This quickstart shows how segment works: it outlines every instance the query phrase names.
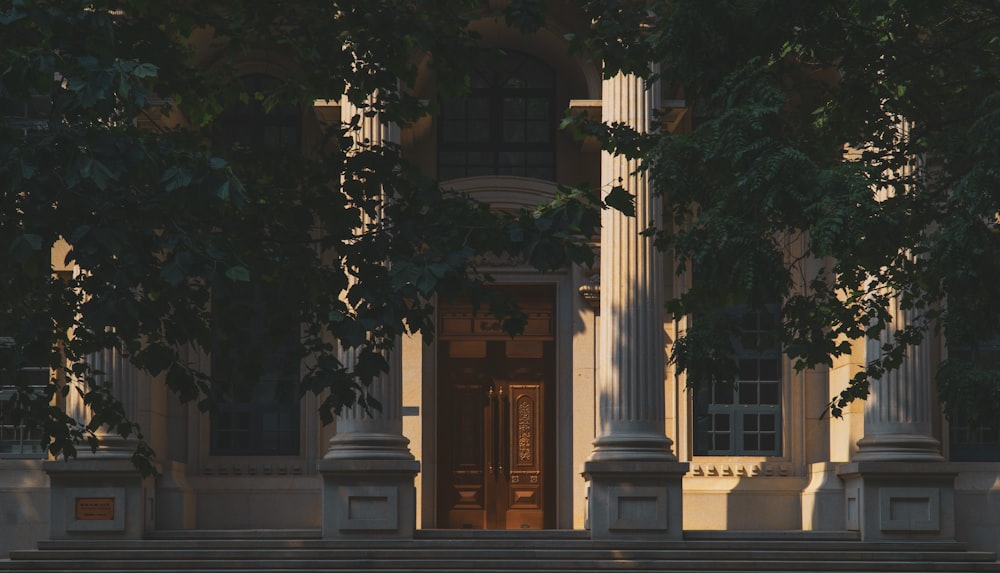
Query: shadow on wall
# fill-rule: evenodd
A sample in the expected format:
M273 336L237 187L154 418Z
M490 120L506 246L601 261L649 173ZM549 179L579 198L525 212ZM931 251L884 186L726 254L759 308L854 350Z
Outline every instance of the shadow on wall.
M11 550L34 549L38 539L47 539L49 535L49 517L50 513L49 492L49 478L42 468L42 460L0 460L0 558L6 558Z
M955 464L960 472L955 483L955 508L956 538L967 543L970 550L1000 553L1000 538L996 535L1000 527L1000 462L959 462Z
M802 492L806 484L806 478L781 474L790 472L790 464L767 465L753 462L719 461L715 462L695 462L684 482L684 529L692 530L800 530L802 526Z

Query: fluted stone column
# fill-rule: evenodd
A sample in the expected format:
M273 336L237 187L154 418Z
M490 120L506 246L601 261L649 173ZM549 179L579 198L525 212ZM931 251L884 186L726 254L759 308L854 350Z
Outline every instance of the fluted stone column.
M602 212L601 251L601 326L598 335L598 433L591 456L584 466L584 475L591 483L589 513L593 538L681 537L681 477L687 470L687 464L678 463L665 429L663 301L663 255L655 250L652 239L639 233L660 223L660 200L652 194L648 172L637 170L639 163L605 153L602 158L602 180L607 189L620 185L635 196L636 215L631 218L612 208ZM603 82L602 114L604 122L624 122L643 132L650 130L660 99L659 88L635 76L620 74Z
M846 529L859 531L864 540L902 539L954 540L954 481L958 471L944 461L939 441L933 436L932 418L933 374L931 341L926 339L919 344L907 347L902 364L895 370L884 373L880 379L871 381L870 394L864 405L864 437L857 442L858 450L851 461L837 471L845 486ZM866 358L870 362L881 357L883 346L920 318L915 310L902 308L899 295L891 299L891 321L878 339L868 339L866 346ZM908 126L903 122L900 132L905 136Z
M402 367L401 348L399 344L386 356L390 371L375 379L366 391L381 403L381 411L366 412L358 405L338 416L335 435L329 440L329 449L317 466L324 479L323 506L323 537L329 538L370 537L412 537L416 524L416 496L414 480L420 466L408 448L409 441L402 433ZM360 117L360 129L352 133L357 145L378 145L399 142L398 126L382 122L378 114L367 116L364 110L353 105L345 98L342 104L342 121L349 122L356 116ZM342 359L346 365L354 362L354 351L344 351Z
M887 372L880 379L871 381L870 395L864 404L864 437L858 441L858 451L853 460L860 461L943 461L940 442L932 434L932 370L930 341L925 340L918 345L907 347L903 362L898 369ZM901 310L899 298L895 297L892 303L893 324L883 331L879 339L868 339L866 351L869 361L882 355L882 345L893 340L896 333L904 329L917 318L914 310Z
M373 381L366 393L376 398L382 405L381 411L373 410L366 412L359 405L348 409L337 418L336 432L329 442L329 448L324 456L325 460L375 459L386 460L415 460L408 447L409 441L402 433L402 365L401 352L397 349L386 356L389 363L389 372L381 375ZM353 362L353 352L345 352L345 359Z
M138 383L142 375L116 348L108 348L88 356L87 361L93 370L103 373L95 376L95 381L99 384L110 384L114 395L122 404L126 416L131 422L136 422L139 408L138 399ZM131 459L137 443L134 435L126 438L106 426L102 426L94 431L100 442L97 451L93 451L86 445L77 452L81 458L91 456L105 458ZM74 393L67 403L70 415L80 422L85 424L90 420L91 415L82 398Z
M95 538L141 538L153 529L155 490L153 477L141 475L131 460L138 441L132 436L125 438L105 426L94 431L101 443L95 452L86 444L82 444L75 460L46 462L45 468L50 478L50 499L51 535L52 539ZM127 419L138 422L143 385L149 383L118 349L109 348L86 357L92 369L102 373L95 376L97 383L110 383L114 396L122 403ZM67 412L83 425L91 420L91 413L77 392L71 392L67 398Z

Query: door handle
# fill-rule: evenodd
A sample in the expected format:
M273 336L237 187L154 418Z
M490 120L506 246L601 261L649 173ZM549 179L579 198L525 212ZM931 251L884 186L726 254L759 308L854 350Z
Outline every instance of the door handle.
M501 451L499 452L499 473L502 477L505 473L505 463L509 460L510 452L510 436L509 413L509 396L505 396L504 389L501 385L498 390L500 416L497 424L501 442Z
M491 434L490 460L488 468L489 473L496 475L500 465L499 458L500 441L499 414L500 410L498 392L496 392L493 385L491 385L488 392L491 411Z

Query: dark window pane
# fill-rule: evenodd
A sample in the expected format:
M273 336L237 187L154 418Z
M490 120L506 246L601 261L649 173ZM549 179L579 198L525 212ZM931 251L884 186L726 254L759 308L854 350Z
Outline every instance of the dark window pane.
M466 123L458 120L444 120L443 125L442 136L445 141L452 142L458 142L465 141L466 137Z
M758 372L758 361L754 359L743 359L739 361L739 380L757 380Z
M529 119L543 119L548 120L551 114L551 108L550 110L551 100L548 98L532 97L527 100L526 105L526 117Z
M510 174L516 169L522 169L526 161L526 154L522 152L502 152L499 157L499 171L501 174L506 173Z
M512 143L519 142L524 142L526 138L525 125L523 122L513 121L504 121L504 142Z
M488 121L476 120L468 122L467 131L467 140L472 143L488 143L490 140L490 126Z
M528 166L524 171L525 176L537 179L548 180L550 181L555 179L554 169L550 167L532 167Z
M503 112L505 120L512 120L523 119L526 115L526 100L523 98L508 97L503 100Z
M775 431L776 427L775 421L777 416L769 414L763 414L759 416L760 428L761 431L771 432Z
M780 376L779 372L780 364L779 358L775 357L773 358L768 358L760 360L760 380L779 380Z
M488 120L490 116L490 107L488 98L480 97L470 97L467 101L466 109L467 111L467 116L471 119Z
M758 404L758 396L757 392L758 384L754 382L741 382L738 389L739 403L743 405L751 405Z
M727 414L716 414L713 416L714 420L714 430L722 432L729 431L730 429L730 416Z
M743 428L744 432L754 432L758 430L758 416L755 414L745 414L743 417Z
M730 438L729 434L715 434L715 450L720 451L724 451L729 450L730 446Z
M529 121L524 123L526 130L526 141L533 143L546 143L550 141L551 137L551 124L547 121Z
M470 177L483 176L495 174L496 171L491 164L469 164L464 175Z
M779 402L779 383L773 382L768 382L759 384L760 396L760 404L777 405Z
M759 436L756 434L745 434L743 440L743 445L744 451L749 452L756 452L760 450L759 443Z
M763 452L770 452L776 450L776 438L775 434L760 434L760 450Z
M713 386L715 399L713 403L725 405L733 403L733 386L729 384L718 383Z

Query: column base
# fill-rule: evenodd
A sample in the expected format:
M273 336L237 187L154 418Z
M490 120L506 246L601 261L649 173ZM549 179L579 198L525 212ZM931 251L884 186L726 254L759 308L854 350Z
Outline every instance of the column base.
M860 532L862 540L955 540L954 482L958 472L945 462L860 461L842 465L837 472L845 485L846 529Z
M50 479L50 539L141 539L154 528L154 480L150 477L143 477L129 459L92 457L88 459L44 462L43 467Z
M322 534L324 539L375 538L412 538L416 527L416 495L414 480L421 466L417 460L397 460L327 459L318 462L317 468L323 479L323 503Z
M689 464L678 462L614 461L592 461L584 463L583 476L589 483L589 498L588 503L589 525L592 539L650 539L665 540L682 538L682 479L689 469Z
M941 446L939 440L924 434L872 434L864 437L858 441L858 451L853 457L854 461L935 462L942 462L946 460L941 453Z

